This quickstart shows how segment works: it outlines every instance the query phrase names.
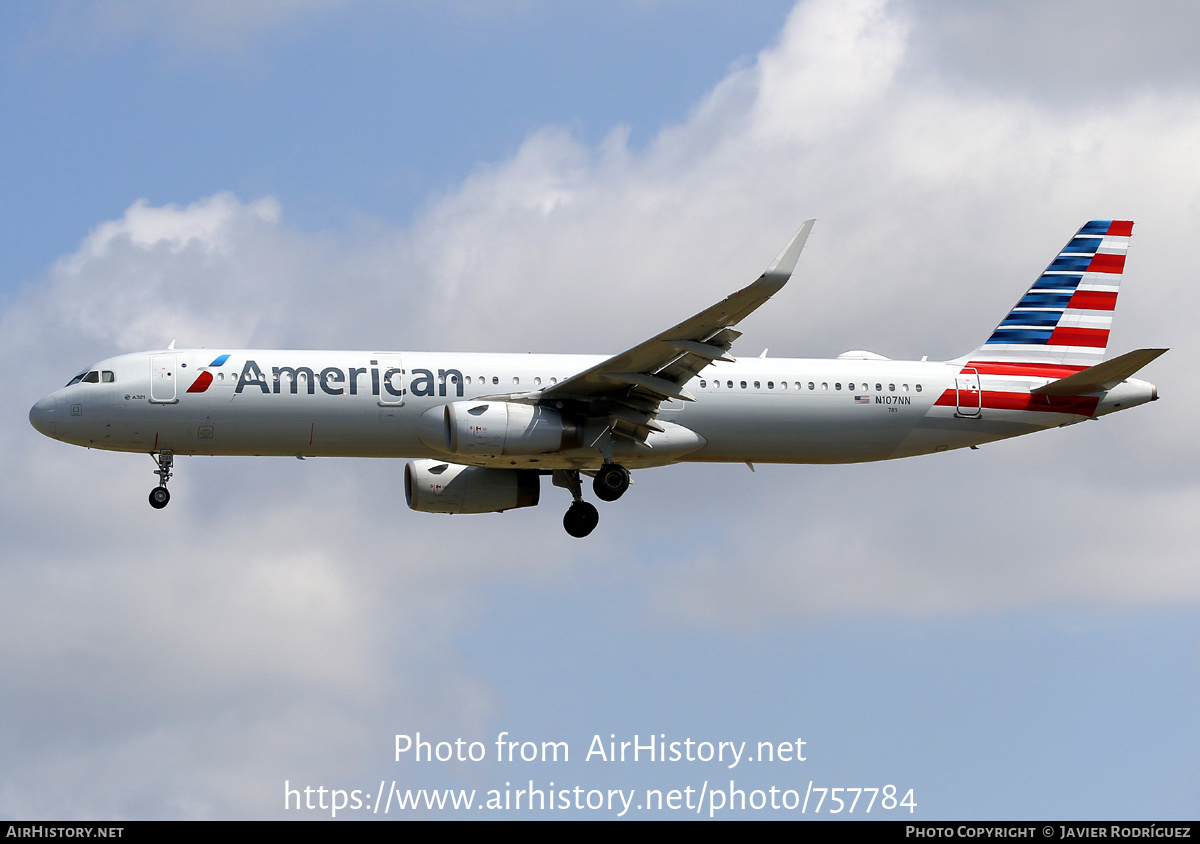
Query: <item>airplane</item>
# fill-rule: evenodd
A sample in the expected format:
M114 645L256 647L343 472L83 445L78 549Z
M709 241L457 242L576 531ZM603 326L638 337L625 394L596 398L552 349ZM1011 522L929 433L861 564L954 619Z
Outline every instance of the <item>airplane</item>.
M148 496L153 508L165 508L176 455L248 455L394 457L411 459L404 472L405 499L413 511L450 514L499 512L538 504L543 475L572 495L562 524L572 537L587 537L598 524L598 508L583 499L581 476L590 476L596 498L608 502L621 498L631 484L631 471L683 462L795 463L844 463L885 460L949 451L1097 418L1159 398L1154 384L1131 377L1167 349L1141 349L1103 361L1133 222L1095 219L1081 227L985 341L969 354L949 361L895 361L863 349L846 352L832 360L731 356L740 322L783 288L795 268L815 221L808 220L757 280L711 307L616 356L361 351L233 350L167 349L117 356L96 363L35 404L28 415L34 428L51 438L90 448L151 454L159 480Z

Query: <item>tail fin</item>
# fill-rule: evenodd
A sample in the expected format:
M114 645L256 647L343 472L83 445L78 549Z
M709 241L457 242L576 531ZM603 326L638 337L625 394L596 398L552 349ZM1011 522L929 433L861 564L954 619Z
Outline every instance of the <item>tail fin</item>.
M1094 220L1085 224L1060 252L984 344L967 357L968 361L1056 364L1083 368L1098 364L1104 358L1133 221Z

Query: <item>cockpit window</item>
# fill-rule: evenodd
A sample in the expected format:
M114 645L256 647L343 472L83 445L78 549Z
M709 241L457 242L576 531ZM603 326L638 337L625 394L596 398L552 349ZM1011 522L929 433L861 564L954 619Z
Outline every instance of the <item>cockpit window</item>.
M88 373L84 372L81 372L71 379L66 386L71 386L80 382L84 377Z
M106 370L101 372L101 381L104 383L113 383L115 379L114 372Z
M83 377L82 381L85 383L98 383L100 373L97 371L90 371Z

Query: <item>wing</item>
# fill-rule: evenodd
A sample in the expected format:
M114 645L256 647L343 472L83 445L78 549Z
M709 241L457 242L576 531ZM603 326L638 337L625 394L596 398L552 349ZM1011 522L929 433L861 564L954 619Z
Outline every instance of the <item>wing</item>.
M661 402L668 399L694 401L683 385L713 361L733 361L727 352L741 333L732 328L763 304L789 280L816 220L807 220L768 268L755 282L687 320L638 345L560 383L528 397L541 401L587 402L587 416L607 416L613 433L643 442L651 432L664 430L654 420Z

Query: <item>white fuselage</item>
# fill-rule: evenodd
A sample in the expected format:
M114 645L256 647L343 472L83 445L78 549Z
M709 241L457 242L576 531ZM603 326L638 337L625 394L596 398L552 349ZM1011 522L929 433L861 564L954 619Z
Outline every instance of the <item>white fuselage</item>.
M438 458L482 466L549 469L598 467L606 457L592 444L604 437L603 422L593 420L572 447L541 454L448 456L441 433L442 408L450 402L542 390L605 360L604 356L394 352L246 350L167 350L114 357L92 367L112 380L74 383L40 400L30 414L31 423L50 437L83 446L117 451L203 455L273 455ZM1028 392L1055 379L976 372L962 362L912 362L870 359L749 358L712 364L686 386L696 400L663 403L656 420L666 429L643 444L618 440L610 457L633 469L682 461L792 463L834 463L882 460L960 448L1075 422L1154 399L1153 385L1131 378L1100 395L1053 401Z

